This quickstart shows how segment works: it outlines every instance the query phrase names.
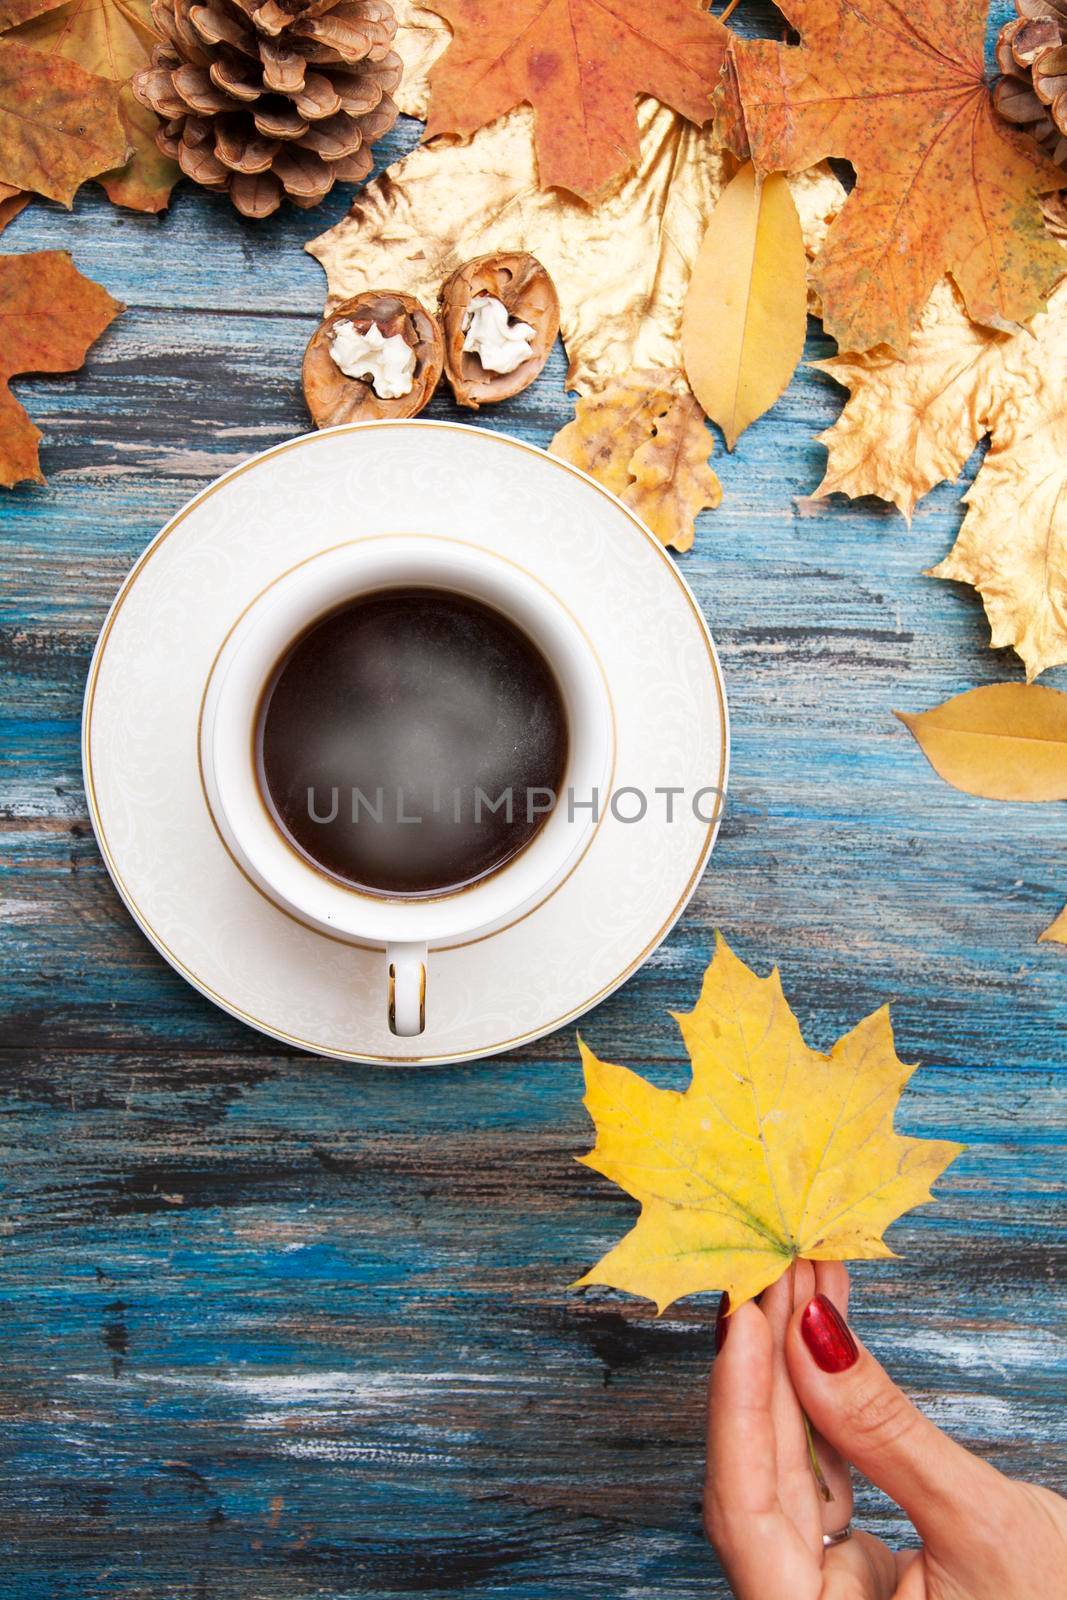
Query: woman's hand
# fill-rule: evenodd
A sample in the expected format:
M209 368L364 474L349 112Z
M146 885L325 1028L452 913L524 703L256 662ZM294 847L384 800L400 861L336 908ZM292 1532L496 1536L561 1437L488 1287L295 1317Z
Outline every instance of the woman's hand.
M941 1433L900 1391L847 1328L848 1275L841 1264L798 1262L796 1271L719 1323L723 1339L710 1384L705 1525L738 1600L1048 1600L1067 1593L1067 1502L1045 1490L1010 1480ZM920 1550L897 1554L860 1529L847 1541L824 1548L823 1536L844 1529L852 1514L849 1461L894 1499L911 1519L922 1541ZM811 1466L803 1414L815 1428L815 1449L833 1499L823 1499Z

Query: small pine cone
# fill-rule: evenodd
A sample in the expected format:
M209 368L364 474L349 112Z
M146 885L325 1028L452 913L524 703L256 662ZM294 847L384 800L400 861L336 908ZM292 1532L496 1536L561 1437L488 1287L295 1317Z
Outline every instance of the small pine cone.
M994 104L999 114L1008 122L1026 129L1053 161L1067 169L1067 0L1015 0L1018 16L1001 29L996 48L996 60L1002 76L994 88Z
M391 48L397 22L388 0L152 0L152 16L162 41L153 49L152 65L132 77L136 98L163 119L156 141L188 176L208 189L227 190L236 209L249 218L263 218L278 209L284 194L299 208L315 206L338 180L362 181L374 166L370 147L393 125L398 111L389 93L399 84L403 64Z

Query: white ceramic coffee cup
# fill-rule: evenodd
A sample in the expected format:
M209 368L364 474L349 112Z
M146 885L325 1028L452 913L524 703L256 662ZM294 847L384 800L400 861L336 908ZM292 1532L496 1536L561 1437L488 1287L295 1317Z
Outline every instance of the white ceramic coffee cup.
M200 731L200 757L206 793L217 826L235 860L254 884L278 906L311 927L353 943L384 947L389 1024L396 1035L416 1035L425 1028L428 951L491 932L532 908L572 869L607 806L614 759L614 732L609 693L596 654L576 618L540 581L511 561L457 540L406 534L367 538L333 547L283 574L250 603L233 627L215 661L204 693ZM531 841L512 859L475 884L430 898L392 897L349 886L315 868L283 835L263 798L256 770L256 721L264 688L288 647L315 621L355 597L395 586L437 588L475 598L505 614L536 644L555 672L568 720L568 758L559 800Z

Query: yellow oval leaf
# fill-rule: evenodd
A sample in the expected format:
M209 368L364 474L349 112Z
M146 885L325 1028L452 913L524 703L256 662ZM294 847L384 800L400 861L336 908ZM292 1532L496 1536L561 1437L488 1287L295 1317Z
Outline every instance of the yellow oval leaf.
M806 327L806 256L799 218L785 176L775 173L759 178L751 164L746 164L726 187L712 215L693 270L685 304L682 337L685 368L689 383L706 414L721 427L730 451L745 428L771 407L788 385L803 350Z
M904 722L938 775L956 788L978 797L1009 801L1038 802L1067 799L1067 693L1042 686L1011 683L981 687L960 694L926 713L894 713Z
M1039 936L1038 942L1055 942L1067 946L1067 907L1056 918Z

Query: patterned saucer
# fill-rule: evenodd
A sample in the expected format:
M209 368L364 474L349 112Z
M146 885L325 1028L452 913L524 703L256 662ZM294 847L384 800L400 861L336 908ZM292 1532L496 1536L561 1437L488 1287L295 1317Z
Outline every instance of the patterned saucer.
M407 421L343 426L293 439L252 459L203 490L168 523L134 566L106 619L89 672L83 726L84 779L96 837L117 889L147 938L186 979L221 1007L267 1034L317 1054L364 1063L446 1063L494 1054L561 1027L618 987L663 939L693 893L716 837L728 764L728 712L715 648L695 599L662 546L616 498L574 467L517 440L453 423ZM426 1031L417 1038L397 1039L386 1026L381 953L313 932L276 907L238 870L216 831L199 776L198 725L204 686L221 643L250 600L291 566L341 541L415 532L467 541L505 555L544 582L580 619L600 658L612 698L616 740L615 795L577 868L536 908L495 933L432 952Z

